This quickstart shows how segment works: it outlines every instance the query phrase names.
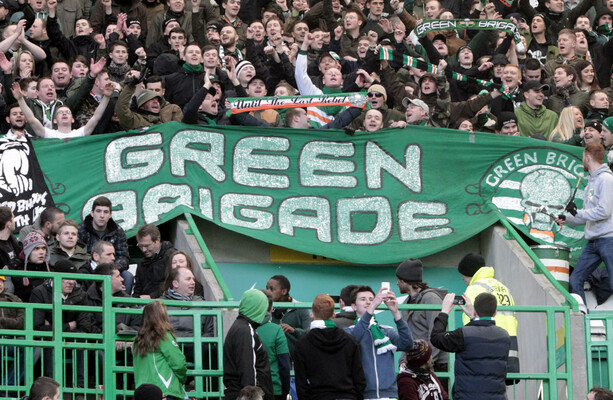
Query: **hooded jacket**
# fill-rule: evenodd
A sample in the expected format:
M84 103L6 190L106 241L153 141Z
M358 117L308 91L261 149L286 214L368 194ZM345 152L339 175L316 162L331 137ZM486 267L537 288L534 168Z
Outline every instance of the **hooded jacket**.
M224 371L223 380L226 387L225 396L226 400L235 400L243 386L259 386L264 392L264 400L274 400L270 366L266 351L255 329L264 321L268 303L268 299L264 293L253 288L244 293L239 306L239 315L227 333L223 348L223 359Z
M124 130L130 130L143 128L162 123L172 121L180 122L183 116L180 108L174 104L168 104L163 98L160 102L160 110L159 114L154 114L146 112L141 113L130 110L130 102L135 90L135 84L126 84L121 92L116 103L115 110L121 126Z
M403 318L407 323L414 339L422 339L429 342L434 320L439 313L436 311L412 310L403 310L402 313ZM442 304L442 301L448 290L440 288L429 288L429 287L420 291L413 300L408 296L404 304ZM448 353L439 351L440 349L433 347L432 356L434 364L447 364L448 360Z
M297 396L302 400L354 399L359 400L363 399L366 386L366 380L362 366L359 345L353 337L338 327L321 329L313 329L304 337L297 342L294 356Z
M169 102L176 105L182 109L202 86L204 82L204 71L192 72L187 71L183 68L180 68L179 71L165 77L165 85L166 89L165 94L165 99Z
M520 107L515 109L514 112L516 116L518 128L521 136L530 137L536 134L541 134L548 137L555 127L558 121L558 115L541 104L539 109L535 110L528 106L525 101L521 103Z
M576 217L566 213L566 221L572 225L585 225L584 233L587 240L592 240L604 237L613 237L613 174L606 164L603 164L589 176L589 182L584 192L583 208L577 211Z
M267 312L263 323L257 328L257 332L264 345L267 352L271 368L271 373L274 392L275 396L281 395L285 397L290 391L290 376L291 362L286 338L282 328L277 324L271 322L271 314Z
M367 386L364 394L364 398L371 399L384 397L397 398L397 391L394 355L392 351L388 351L382 354L378 354L373 341L373 337L369 327L370 321L373 316L366 311L355 325L345 329L345 331L352 335L359 343L363 368L367 382ZM382 332L390 339L391 343L397 347L397 351L408 351L411 349L413 342L411 333L406 322L402 318L396 321L397 330L391 327L380 325Z

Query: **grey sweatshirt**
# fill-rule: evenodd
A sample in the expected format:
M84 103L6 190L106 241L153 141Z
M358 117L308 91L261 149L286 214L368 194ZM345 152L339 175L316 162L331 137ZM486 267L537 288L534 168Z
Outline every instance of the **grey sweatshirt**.
M604 237L613 237L613 174L606 164L603 164L589 176L589 182L584 193L584 197L583 208L577 211L577 215L573 216L569 214L566 215L566 221L572 225L585 225L584 233L587 240L592 240Z

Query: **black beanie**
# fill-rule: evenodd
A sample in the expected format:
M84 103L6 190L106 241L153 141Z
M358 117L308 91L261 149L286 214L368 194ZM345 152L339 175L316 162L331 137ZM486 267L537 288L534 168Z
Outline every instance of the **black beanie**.
M151 384L142 384L135 390L134 395L134 400L162 400L163 396L163 393L161 389L155 385Z
M402 262L397 268L396 272L396 276L400 279L406 282L422 282L422 276L423 266L422 262L418 259L409 258Z
M481 255L472 253L470 253L463 257L458 266L458 272L465 276L471 277L481 268L485 266L485 261Z

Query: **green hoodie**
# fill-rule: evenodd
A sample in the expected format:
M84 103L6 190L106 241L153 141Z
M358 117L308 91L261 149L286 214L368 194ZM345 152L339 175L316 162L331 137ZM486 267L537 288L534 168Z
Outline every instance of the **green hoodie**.
M243 294L239 307L239 313L247 317L257 324L261 324L264 320L268 307L268 298L262 291L255 289L250 289Z

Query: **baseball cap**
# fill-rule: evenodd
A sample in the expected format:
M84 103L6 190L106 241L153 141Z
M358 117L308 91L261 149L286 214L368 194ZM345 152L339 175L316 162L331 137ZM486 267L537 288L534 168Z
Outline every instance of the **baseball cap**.
M411 99L407 97L403 99L402 103L405 108L408 108L409 104L412 104L421 108L426 112L426 115L429 115L429 108L427 104L422 100L418 99Z
M538 91L539 90L549 90L550 86L547 84L543 84L537 81L529 81L525 83L524 83L522 87L523 91L534 90Z

